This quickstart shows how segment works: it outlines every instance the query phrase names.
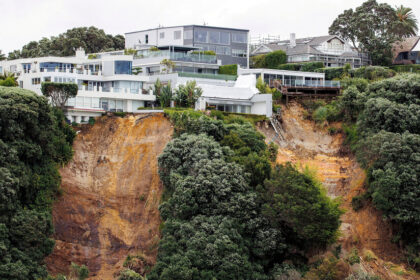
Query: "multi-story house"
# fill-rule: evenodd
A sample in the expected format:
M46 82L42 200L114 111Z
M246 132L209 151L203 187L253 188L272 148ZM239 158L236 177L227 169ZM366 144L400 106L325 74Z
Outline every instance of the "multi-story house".
M248 43L248 38L249 30L232 28L217 27L202 25L185 25L183 26L161 27L138 31L125 33L125 47L133 49L145 49L153 46L160 49L171 46L182 47L194 47L199 50L206 51L214 51L221 65L238 64L244 67L248 67L248 56L249 52Z
M107 111L116 111L135 112L138 107L143 107L150 103L154 102L156 98L148 89L149 77L143 76L132 75L132 71L133 55L108 55L102 56L94 55L86 56L84 50L78 49L74 57L45 57L31 58L3 61L0 62L0 67L2 71L15 73L20 87L30 90L41 95L41 83L49 81L54 82L69 82L76 83L79 88L77 96L68 100L66 113L70 122L87 122L90 117L98 116Z
M266 54L278 50L282 50L286 52L288 63L311 62L323 62L325 67L341 67L346 64L350 64L352 68L357 68L371 64L367 54L358 52L347 42L335 35L331 35L296 39L294 32L290 36L290 40L285 40L274 42L267 44L262 44L258 46L252 51L251 56L262 54Z

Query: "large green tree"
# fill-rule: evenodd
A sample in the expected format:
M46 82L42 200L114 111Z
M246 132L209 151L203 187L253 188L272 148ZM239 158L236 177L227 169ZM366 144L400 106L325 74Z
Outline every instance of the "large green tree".
M75 50L80 47L84 48L87 53L91 53L114 50L122 50L125 46L125 38L121 35L114 36L106 33L101 29L92 26L90 27L79 27L67 30L65 33L49 38L43 38L37 42L38 41L31 41L20 49L9 53L8 59L12 59L33 57L54 56L71 56L75 54Z
M43 260L53 249L54 241L49 238L53 231L51 216L51 203L59 188L60 178L57 167L69 160L72 155L71 143L75 135L72 129L67 126L64 121L64 115L50 106L47 99L32 92L17 88L0 87L0 253L0 279L39 279L48 276Z
M353 46L361 51L369 53L373 64L378 65L390 65L392 57L392 44L402 37L411 35L413 31L412 21L402 23L397 16L397 12L389 5L385 3L377 3L376 0L368 0L354 10L352 9L346 10L336 18L329 28L329 33L340 36L344 39L352 42Z
M411 8L402 6L396 7L396 9L397 21L395 27L395 31L399 36L404 37L416 36L418 31L417 20Z

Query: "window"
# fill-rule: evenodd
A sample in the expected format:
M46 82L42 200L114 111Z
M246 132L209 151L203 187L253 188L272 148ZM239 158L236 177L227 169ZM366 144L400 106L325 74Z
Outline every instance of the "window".
M247 51L245 50L236 49L232 49L232 56L237 57L247 57Z
M209 43L215 44L219 44L220 42L220 32L214 31L210 31L209 34Z
M207 43L208 41L208 33L207 31L199 30L194 30L194 41L196 42Z
M232 33L232 42L239 43L247 43L247 34L245 33Z
M31 68L31 64L29 63L23 63L22 65L24 73L30 73Z
M159 38L162 39L164 39L165 35L165 33L164 32L160 32L159 34Z
M184 39L189 40L193 39L193 31L191 30L187 30L185 31L184 32Z
M174 31L174 38L175 40L180 39L181 39L181 32L179 29L178 31Z
M222 44L229 45L230 43L230 33L228 32L220 32L220 43Z
M230 48L228 47L221 46L217 46L216 49L216 54L225 55L230 55Z
M148 44L149 40L149 37L147 33L145 36L145 44Z
M47 82L51 82L51 76L46 76L48 77L44 77L44 81Z
M115 61L115 68L114 70L115 74L130 74L131 76L132 66L132 62L130 61Z
M32 78L32 83L33 85L37 85L41 83L41 78Z

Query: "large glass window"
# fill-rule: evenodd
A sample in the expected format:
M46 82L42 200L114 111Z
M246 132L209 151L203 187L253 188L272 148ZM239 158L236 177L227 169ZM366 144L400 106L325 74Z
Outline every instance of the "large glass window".
M220 32L214 31L210 31L209 34L209 43L215 44L219 44L220 42Z
M115 61L115 74L132 74L132 62L130 61Z
M245 33L232 33L232 42L239 43L247 43L247 34Z
M220 43L222 44L229 45L230 43L230 33L228 32L220 32Z
M195 42L208 43L208 32L203 30L194 30L194 40Z
M230 55L230 48L228 47L221 46L217 46L216 49L216 54L225 55Z

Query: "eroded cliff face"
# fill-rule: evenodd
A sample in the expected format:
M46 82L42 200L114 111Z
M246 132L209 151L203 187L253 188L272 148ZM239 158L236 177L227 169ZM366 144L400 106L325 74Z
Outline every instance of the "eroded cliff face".
M366 176L354 158L349 153L343 152L342 145L344 139L342 134L329 135L327 129L316 125L313 121L303 120L304 109L298 102L291 102L288 107L282 107L282 131L283 139L276 136L274 131L269 125L259 127L260 131L265 134L267 142L274 141L280 146L276 163L292 162L302 169L308 167L316 172L318 178L324 185L330 197L340 197L345 212L341 218L342 223L338 242L342 247L343 256L353 248L357 248L361 257L364 250L370 250L379 258L370 262L361 260L361 268L371 274L377 275L384 279L418 279L419 275L407 271L403 265L404 256L400 249L392 241L392 227L382 219L382 214L371 205L366 206L356 212L352 209L351 203L352 197L365 191L363 187ZM340 127L339 123L329 125Z
M159 234L160 217L158 207L162 189L158 174L157 158L171 138L172 130L170 122L161 114L131 116L123 118L115 117L103 117L97 120L93 127L86 127L78 134L74 144L75 153L71 162L61 169L62 182L61 186L63 193L55 203L53 209L53 219L55 230L54 238L56 243L53 253L46 259L47 267L52 274L67 273L71 262L88 265L91 279L114 279L114 273L120 270L125 257L129 254L133 255L142 254L149 264L155 264Z

